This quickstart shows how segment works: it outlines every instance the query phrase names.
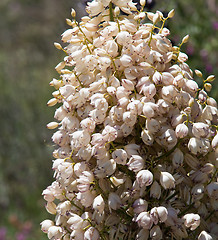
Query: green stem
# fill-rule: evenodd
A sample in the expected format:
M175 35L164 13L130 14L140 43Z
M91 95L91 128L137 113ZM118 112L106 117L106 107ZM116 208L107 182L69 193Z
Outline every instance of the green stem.
M114 21L113 11L112 2L110 2L109 6L110 20L110 21Z

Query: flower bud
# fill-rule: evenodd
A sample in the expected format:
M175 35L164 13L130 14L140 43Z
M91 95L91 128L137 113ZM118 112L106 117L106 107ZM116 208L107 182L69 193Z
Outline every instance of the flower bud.
M54 129L58 127L59 123L55 122L51 122L47 124L47 128L50 129Z
M145 6L146 2L146 0L140 0L140 4L141 6Z
M56 215L56 204L53 202L48 202L46 205L46 209L48 212L49 213L54 215L55 213Z
M75 9L71 8L71 15L74 19L76 17L76 13Z
M54 98L50 99L47 103L47 107L48 106L50 107L56 105L58 101L58 99Z
M172 156L172 160L173 166L177 168L181 166L182 166L184 157L183 152L178 148L176 148L173 153Z
M204 87L207 92L210 92L212 88L212 85L210 83L206 83L205 82Z
M60 44L56 42L55 41L54 45L58 50L62 50L62 48L61 44Z
M207 188L206 186L208 194L210 198L216 198L214 199L218 198L218 182L211 182L208 186L207 184Z
M149 237L149 231L146 229L142 228L138 233L136 236L135 240L147 240Z
M175 13L175 9L172 9L168 14L168 18L170 18L174 17Z
M197 169L200 164L199 160L190 154L186 153L185 156L185 160L188 165L193 169Z
M150 236L152 240L159 240L163 239L163 235L161 230L159 226L157 224L155 227L154 225L150 231Z
M151 12L147 12L147 16L150 21L153 21L153 18L155 14Z
M152 185L151 184L150 193L150 197L152 197L158 199L160 198L161 194L161 188L157 181L154 181Z
M205 231L202 231L198 237L198 240L213 240L213 237Z
M185 43L187 43L189 39L189 35L186 35L182 40L182 44Z
M204 194L204 185L202 184L198 184L194 186L191 191L192 196L194 201L200 200L203 196Z
M213 139L211 143L212 148L215 149L218 147L218 132Z
M134 210L134 213L139 214L139 213L147 211L148 204L146 200L140 198L136 200L135 200L132 206L133 206Z
M207 77L206 81L211 82L215 80L215 76L213 75L211 75Z
M175 187L175 180L173 176L168 172L161 172L160 177L160 182L163 188L166 189L170 189Z
M196 69L195 72L195 73L198 77L202 77L203 76L201 71Z
M112 192L109 194L108 201L109 208L115 210L120 208L121 204L122 203L120 198L116 193Z
M120 13L120 9L117 5L114 10L114 14L117 18L118 17Z

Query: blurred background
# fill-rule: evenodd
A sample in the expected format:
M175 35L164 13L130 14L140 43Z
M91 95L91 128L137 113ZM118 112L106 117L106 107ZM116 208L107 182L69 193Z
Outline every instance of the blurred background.
M46 235L41 232L39 223L45 219L50 217L44 208L44 201L40 193L53 181L51 168L52 162L52 151L54 147L50 139L53 132L46 129L46 124L52 120L55 107L49 108L45 105L51 97L52 88L48 86L53 77L59 77L53 68L63 59L62 53L54 48L53 42L60 42L60 36L67 28L64 18L70 18L71 6L76 9L78 19L85 14L85 0L0 0L0 133L0 240L22 240L47 239ZM171 31L170 39L178 45L186 34L190 34L190 41L182 48L189 56L188 64L194 69L200 69L205 75L214 74L218 77L218 4L216 0L147 0L146 11L154 12L158 9L166 14L174 7L176 11L175 17L167 22L167 26ZM218 99L218 78L213 85L212 96Z

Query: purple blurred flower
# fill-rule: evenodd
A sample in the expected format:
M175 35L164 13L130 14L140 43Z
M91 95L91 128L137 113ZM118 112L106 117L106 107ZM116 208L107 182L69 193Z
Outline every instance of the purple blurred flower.
M208 54L207 50L203 49L200 51L200 54L202 58L202 59L207 60Z
M206 71L209 73L213 72L213 66L209 63L207 63L206 66Z
M16 234L16 240L26 240L27 236L25 233L21 232L20 232Z
M0 230L0 240L6 240L6 236L7 230L5 227L1 227Z
M189 55L193 55L194 53L194 47L192 45L188 45L186 49L187 54Z
M214 30L218 30L218 22L213 22L212 25Z

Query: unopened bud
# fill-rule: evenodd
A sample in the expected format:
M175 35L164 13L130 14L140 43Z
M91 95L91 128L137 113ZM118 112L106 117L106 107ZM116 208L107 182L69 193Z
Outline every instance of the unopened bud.
M175 13L175 9L172 9L168 14L168 18L170 18L174 17Z
M210 83L206 83L205 82L204 87L207 92L210 92L212 88L212 85Z
M195 73L198 77L202 77L203 76L201 71L196 69L195 72Z
M55 122L51 122L47 124L47 128L50 129L54 129L58 127L59 123Z
M213 139L211 143L212 148L215 149L218 147L218 132Z
M154 13L148 12L147 11L147 16L149 20L153 21Z
M76 13L75 9L72 8L71 11L71 15L74 19L76 17Z
M62 48L61 44L60 44L56 42L54 42L54 45L57 49L62 50Z
M215 80L215 76L213 75L211 75L207 77L206 81L211 82Z
M55 68L56 71L60 73L60 72L65 66L65 62L63 61L59 63Z
M60 94L60 91L56 90L58 91L55 91L52 93L53 97L57 98Z
M66 19L66 21L67 25L72 26L73 24L71 20L70 19Z
M187 43L189 39L189 35L186 35L182 40L182 44L185 43Z
M145 6L146 2L146 0L140 0L140 4L141 6Z
M59 101L57 100L59 99L54 98L50 99L47 103L47 106L51 107L52 106L57 105L55 104Z
M53 202L48 202L46 206L46 210L49 212L47 213L54 214L52 215L56 214L56 204Z
M120 12L120 9L117 5L114 10L114 14L116 17L119 16Z

